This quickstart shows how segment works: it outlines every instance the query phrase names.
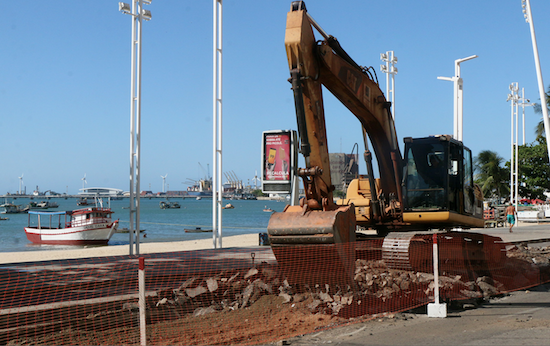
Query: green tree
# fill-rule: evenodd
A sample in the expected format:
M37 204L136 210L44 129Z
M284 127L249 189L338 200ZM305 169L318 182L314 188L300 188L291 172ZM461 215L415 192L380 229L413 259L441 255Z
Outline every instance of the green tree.
M522 197L533 199L538 198L546 201L545 192L550 190L550 169L546 139L544 136L539 136L535 142L531 144L520 146L518 154L519 158L518 165L520 177L519 193Z
M474 171L476 174L475 178L476 182L480 186L485 197L497 197L499 201L502 196L509 192L509 177L510 171L506 168L501 166L504 160L503 158L499 156L495 151L485 150L479 153L474 159Z

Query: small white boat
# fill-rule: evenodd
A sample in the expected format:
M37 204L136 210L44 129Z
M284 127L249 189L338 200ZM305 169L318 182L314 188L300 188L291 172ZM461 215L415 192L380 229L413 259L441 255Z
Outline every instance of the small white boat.
M226 204L223 208L224 209L234 209L235 207L230 203Z
M34 243L41 244L64 245L106 245L117 229L118 225L118 220L113 221L111 217L112 211L108 208L90 207L71 211L57 212L51 212L29 211L29 226L24 228L28 240ZM31 226L31 215L37 215L37 223Z

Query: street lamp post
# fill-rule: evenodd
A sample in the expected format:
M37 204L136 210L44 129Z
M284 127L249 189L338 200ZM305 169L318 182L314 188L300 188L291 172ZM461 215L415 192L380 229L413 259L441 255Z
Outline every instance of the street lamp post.
M530 27L531 36L537 76L539 92L540 99L543 116L543 121L545 130L545 134L547 139L547 150L550 157L550 121L548 113L548 109L546 101L546 96L544 90L544 86L538 50L532 14L531 8L529 0L522 0L522 5L524 16L526 21Z
M386 74L386 98L390 100L390 91L391 93L391 111L393 119L395 119L395 76L399 70L394 66L398 60L394 55L394 51L388 51L385 53L380 53L381 60L387 64L383 65L380 65L381 71ZM390 86L390 74L391 76L391 89Z
M462 59L455 60L455 77L437 77L438 79L452 81L454 85L454 101L453 124L453 138L463 142L463 81L461 77L460 63L479 57L477 55L473 55Z
M151 11L143 9L143 4L150 4L152 0L133 0L131 8L127 3L119 2L119 11L132 16L131 58L131 129L130 152L130 202L129 211L130 215L129 220L129 255L133 255L135 245L135 254L139 255L140 206L140 156L141 112L141 28L142 20L151 20Z
M518 161L519 157L518 152L518 107L519 97L518 93L519 89L517 81L514 83L510 84L509 88L511 92L507 97L507 101L511 101L511 145L510 168L510 203L514 203L517 209L518 197Z
M213 0L213 29L214 33L213 38L213 172L212 195L213 209L212 213L213 233L213 248L222 248L222 197L223 192L222 177L222 17L223 11L222 0Z

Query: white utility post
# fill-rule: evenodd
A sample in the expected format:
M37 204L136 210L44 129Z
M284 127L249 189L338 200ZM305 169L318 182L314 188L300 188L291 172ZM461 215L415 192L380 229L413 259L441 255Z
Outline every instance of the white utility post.
M433 258L434 280L434 303L429 303L427 307L427 312L428 317L432 317L445 318L447 315L447 308L445 303L440 303L439 280L439 264L438 252L439 254L438 245L438 234L433 234Z
M391 94L391 111L393 119L395 119L395 76L399 70L394 66L397 62L397 57L395 57L393 51L388 51L385 53L380 54L381 58L386 64L384 65L380 65L381 71L386 74L386 98L390 100L390 92ZM390 85L390 74L391 76L391 88Z
M129 222L129 255L133 255L135 246L135 254L139 255L140 204L140 148L141 144L140 140L141 128L141 30L142 20L151 20L151 11L143 9L143 4L150 4L152 0L133 0L131 8L127 3L119 2L119 11L132 16L131 58L131 129L130 152L130 202L129 211L130 215Z
M213 117L213 175L212 194L213 208L212 212L213 218L213 244L214 248L222 248L222 196L223 192L222 177L222 0L213 0L213 18L214 26L213 30L214 34L213 39Z
M518 107L519 97L518 93L519 89L517 81L514 83L510 84L509 88L511 92L507 97L507 101L511 101L511 137L510 176L510 203L514 203L517 210L518 196L518 123Z
M462 59L455 60L455 77L437 77L438 79L443 80L452 81L454 85L454 101L453 124L453 138L460 141L463 141L463 81L461 77L460 63L479 57L477 55L473 55Z
M550 157L550 122L549 118L547 105L546 100L546 95L544 91L544 86L537 44L531 8L529 0L522 0L522 5L524 16L526 21L530 27L531 36L537 76L538 82L539 93L541 105L543 116L543 121L545 129L545 133L547 141L547 150Z

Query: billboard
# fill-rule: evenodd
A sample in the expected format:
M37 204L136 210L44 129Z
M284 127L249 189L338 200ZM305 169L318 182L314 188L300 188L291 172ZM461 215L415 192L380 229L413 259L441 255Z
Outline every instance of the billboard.
M275 130L273 131L264 131L262 141L262 192L267 193L290 193L291 191L297 157L296 144L296 131L290 130Z

